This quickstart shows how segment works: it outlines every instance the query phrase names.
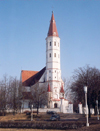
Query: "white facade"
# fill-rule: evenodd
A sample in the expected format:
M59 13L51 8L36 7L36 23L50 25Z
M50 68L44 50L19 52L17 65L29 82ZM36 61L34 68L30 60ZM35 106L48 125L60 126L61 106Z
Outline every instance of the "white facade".
M48 81L50 85L52 92L55 92L55 89L56 91L56 93L54 93L55 98L59 98L59 93L58 93L60 89L59 89L61 86L61 77L60 62L60 38L58 37L50 36L52 37L47 37L46 40L46 81ZM55 87L59 87L56 89L55 88Z
M79 110L79 114L83 114L83 110L82 105L80 102L78 105Z
M46 88L48 95L48 103L47 107L52 108L59 108L59 113L60 111L65 113L67 112L68 102L65 98L64 91L64 83L61 78L61 74L60 59L60 38L59 38L57 30L55 21L53 12L52 14L51 21L50 20L50 25L48 33L46 40L46 68L44 72L40 78L38 82L38 84L39 88L44 87L42 86L47 87ZM34 88L36 83L32 85L32 88ZM28 106L28 104L26 103L24 104ZM48 88L49 85L49 90Z

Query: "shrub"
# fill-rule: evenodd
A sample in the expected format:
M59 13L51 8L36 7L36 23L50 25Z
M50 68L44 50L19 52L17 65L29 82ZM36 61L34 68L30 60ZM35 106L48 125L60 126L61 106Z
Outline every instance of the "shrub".
M5 116L6 114L6 112L4 111L2 112L0 112L0 116Z
M49 121L48 122L46 121L43 122L39 121L40 122L31 121L33 122L29 121L10 121L6 122L0 122L0 128L26 128L41 129L61 129L59 130L64 129L76 129L85 125L86 124L79 122L81 123L77 122L79 123L73 122L63 122L59 121L57 122L51 121L53 122Z

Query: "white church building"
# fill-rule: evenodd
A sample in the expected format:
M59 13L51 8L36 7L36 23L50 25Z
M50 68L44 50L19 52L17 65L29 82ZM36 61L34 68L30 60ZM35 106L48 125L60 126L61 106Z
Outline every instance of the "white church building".
M45 85L45 90L47 91L48 97L48 101L49 99L47 106L47 110L50 109L58 109L58 112L63 112L67 113L69 109L68 110L69 104L69 103L67 99L65 99L64 84L64 83L61 77L60 56L60 39L57 30L53 12L52 11L51 21L50 19L50 24L48 32L46 39L46 67L43 68L39 71L32 71L22 70L21 72L21 76L22 86L26 88L26 89L23 93L25 97L24 96L24 101L22 101L23 105L24 105L23 107L24 109L28 109L29 107L29 101L31 92L30 88L32 87L33 89L36 84L40 87L44 85Z

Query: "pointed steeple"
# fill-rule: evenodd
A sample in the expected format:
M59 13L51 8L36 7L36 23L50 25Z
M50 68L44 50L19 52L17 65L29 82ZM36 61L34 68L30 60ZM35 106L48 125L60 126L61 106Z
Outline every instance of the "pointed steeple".
M61 87L60 93L64 93L63 84Z
M58 34L56 26L56 22L55 21L53 11L52 14L50 24L48 34L48 36L55 36L59 37Z
M47 92L51 92L50 85L48 83L48 87Z

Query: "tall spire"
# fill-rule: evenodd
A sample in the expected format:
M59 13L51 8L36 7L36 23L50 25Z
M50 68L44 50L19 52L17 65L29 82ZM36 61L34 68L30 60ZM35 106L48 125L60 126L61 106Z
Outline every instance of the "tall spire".
M49 28L48 35L49 36L55 36L59 37L58 34L56 26L56 23L54 17L53 11L52 10L52 14Z
M60 92L63 93L64 93L63 85L62 84Z
M48 83L48 87L47 92L51 92L50 85Z

